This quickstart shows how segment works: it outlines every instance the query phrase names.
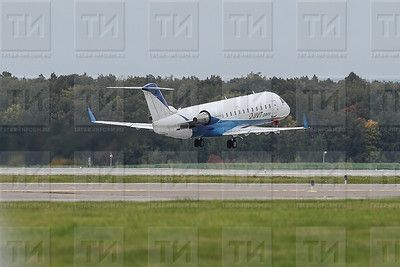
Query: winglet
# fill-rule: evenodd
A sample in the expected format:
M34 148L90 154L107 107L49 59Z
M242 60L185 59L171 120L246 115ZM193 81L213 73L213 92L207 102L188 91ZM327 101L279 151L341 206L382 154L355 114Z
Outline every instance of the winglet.
M309 129L309 125L308 120L306 116L306 114L304 114L303 117L303 126L305 129Z
M94 123L96 122L96 119L93 113L89 107L88 108L88 114L91 122Z

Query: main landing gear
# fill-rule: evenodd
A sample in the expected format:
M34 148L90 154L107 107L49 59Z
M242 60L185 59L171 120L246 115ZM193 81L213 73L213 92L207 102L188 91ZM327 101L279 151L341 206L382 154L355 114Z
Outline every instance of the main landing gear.
M233 149L237 148L237 142L235 138L233 138L227 141L227 148L229 149Z
M198 139L195 139L194 143L194 147L204 147L204 139L202 138Z

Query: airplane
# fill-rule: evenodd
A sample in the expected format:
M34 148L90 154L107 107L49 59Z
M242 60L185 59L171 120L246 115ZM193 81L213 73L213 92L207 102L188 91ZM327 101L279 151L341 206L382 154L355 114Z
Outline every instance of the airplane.
M142 87L107 87L110 89L125 89L140 90L143 92L150 112L152 123L138 123L107 121L98 121L88 106L88 113L91 123L97 124L118 126L149 130L161 135L177 139L194 139L194 147L204 147L204 139L225 136L229 137L227 144L227 149L234 149L238 147L237 139L252 134L260 135L273 133L278 134L283 131L304 130L309 129L307 119L304 115L303 127L278 127L280 121L290 115L290 106L278 95L271 92L264 92L251 94L193 106L176 109L168 104L161 91L172 91L172 88L162 88L154 83L149 83Z

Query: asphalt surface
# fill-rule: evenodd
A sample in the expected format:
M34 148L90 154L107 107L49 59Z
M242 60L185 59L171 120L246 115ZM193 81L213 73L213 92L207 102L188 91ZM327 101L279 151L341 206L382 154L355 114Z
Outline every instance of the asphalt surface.
M341 169L321 170L281 170L267 169L249 170L219 169L189 169L167 168L0 168L0 175L40 175L44 176L49 175L73 175L77 176L92 175L107 175L122 176L131 175L154 176L174 176L178 175L193 176L239 176L243 177L252 176L266 176L301 177L319 177L342 176L346 175L353 176L379 177L396 176L400 175L400 170L345 170Z
M261 200L288 199L372 199L400 197L400 185L392 184L385 185L381 184L356 184L348 185L328 184L311 186L307 184L206 184L192 183L188 184L152 183L141 184L107 183L82 184L76 183L4 183L0 185L0 201L154 201L177 200Z

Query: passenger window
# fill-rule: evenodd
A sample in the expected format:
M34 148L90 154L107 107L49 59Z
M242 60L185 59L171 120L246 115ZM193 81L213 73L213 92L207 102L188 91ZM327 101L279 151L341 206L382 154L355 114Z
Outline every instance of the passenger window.
M230 116L232 116L232 112L230 112Z
M248 107L247 110L248 114L250 112Z
M271 108L271 104L269 104L269 108Z
M260 110L263 110L263 108L264 107L260 106Z
M234 111L234 114L237 115L236 111Z
M265 105L265 109L268 109L267 106L268 105Z
M226 113L226 117L228 117L228 113Z
M243 108L243 114L245 114L245 110Z
M256 111L258 111L258 107L256 107Z

